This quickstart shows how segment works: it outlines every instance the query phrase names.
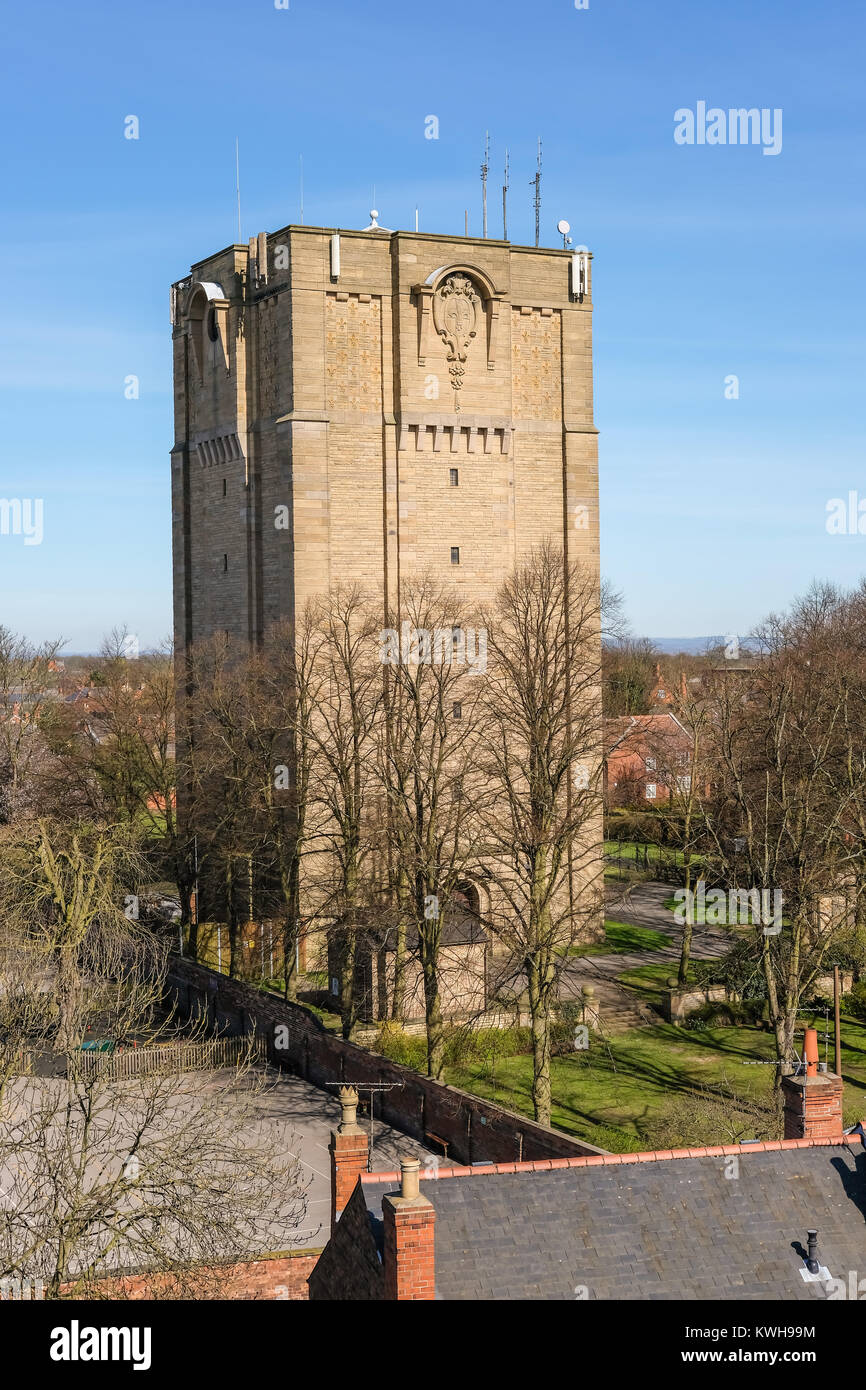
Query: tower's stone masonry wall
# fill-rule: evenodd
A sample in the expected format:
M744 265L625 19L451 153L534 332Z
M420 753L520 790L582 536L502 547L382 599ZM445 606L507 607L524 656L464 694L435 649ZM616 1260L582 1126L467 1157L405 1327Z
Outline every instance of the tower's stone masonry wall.
M586 567L598 585L598 472L592 397L591 291L580 302L572 293L571 253L482 240L380 230L339 233L339 274L334 273L332 230L292 226L210 256L173 288L176 441L171 457L177 650L221 630L253 644L276 622L293 618L309 599L340 583L359 582L382 597L383 618L399 601L400 586L415 572L431 571L460 590L469 608L492 600L500 583L531 547L550 536Z

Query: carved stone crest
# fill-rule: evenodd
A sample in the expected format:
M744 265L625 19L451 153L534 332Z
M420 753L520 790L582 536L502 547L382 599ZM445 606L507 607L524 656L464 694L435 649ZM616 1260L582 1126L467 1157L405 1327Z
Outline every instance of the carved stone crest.
M433 310L434 324L447 349L447 358L452 385L455 393L461 389L468 351L472 339L476 336L480 299L471 280L464 274L456 273L446 278L434 296ZM455 402L455 410L459 411L459 402Z

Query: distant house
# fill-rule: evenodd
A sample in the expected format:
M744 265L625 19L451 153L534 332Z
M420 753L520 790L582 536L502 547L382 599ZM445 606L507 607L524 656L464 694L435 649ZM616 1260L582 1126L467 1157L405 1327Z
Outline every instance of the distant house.
M686 794L690 788L692 740L688 728L668 709L663 713L625 716L605 721L604 795L606 807L631 806L669 801L671 796Z
M665 706L670 706L673 702L674 697L671 685L662 674L661 664L657 662L655 668L655 676L654 683L649 696L651 702Z
M443 913L438 967L442 1014L447 1019L469 1018L484 1012L487 1006L489 938L478 913L475 892L467 885L466 890L455 894ZM368 926L362 929L355 962L355 999L359 1020L370 1022L390 1018L392 1013L397 953L397 928ZM403 1020L423 1020L425 1011L423 979L417 928L409 927L406 940L403 985ZM332 933L328 949L329 994L339 999L343 982L338 933Z

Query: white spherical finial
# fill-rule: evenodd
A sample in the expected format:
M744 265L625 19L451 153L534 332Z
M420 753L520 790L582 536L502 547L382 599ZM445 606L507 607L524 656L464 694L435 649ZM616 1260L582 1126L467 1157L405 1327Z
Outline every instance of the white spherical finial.
M378 218L379 214L378 209L371 209L370 214L371 220L374 220Z

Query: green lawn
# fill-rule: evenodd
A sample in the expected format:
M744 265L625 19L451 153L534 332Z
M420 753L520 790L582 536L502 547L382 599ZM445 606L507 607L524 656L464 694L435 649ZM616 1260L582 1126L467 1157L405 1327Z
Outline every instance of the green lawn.
M634 842L611 840L604 840L604 853L620 858L636 860L639 850L641 862L643 860L645 851L650 860L658 860L662 854L662 847L651 842L638 844ZM666 857L673 857L674 851L669 850L665 852Z
M569 948L569 956L586 956L616 954L663 949L671 945L671 937L655 930L606 919L605 924L605 942L588 945L575 945Z
M702 1084L730 1083L739 1094L766 1101L772 1088L773 1067L747 1065L774 1057L771 1033L749 1026L691 1029L661 1024L612 1036L608 1045L594 1039L588 1051L552 1059L553 1125L568 1133L617 1153L647 1148L653 1122L669 1113L678 1097L689 1096ZM842 1069L845 1082L844 1105L846 1123L851 1124L866 1112L866 1025L846 1016L842 1021ZM531 1057L522 1055L497 1061L495 1100L509 1108L531 1116ZM450 1070L446 1081L492 1100L494 1096L490 1068L484 1062ZM804 1026L815 1024L823 1033L823 1014L801 1019ZM641 967L644 975L662 967ZM824 1037L819 1037L822 1060L824 1055ZM832 1036L828 1057L833 1065Z

